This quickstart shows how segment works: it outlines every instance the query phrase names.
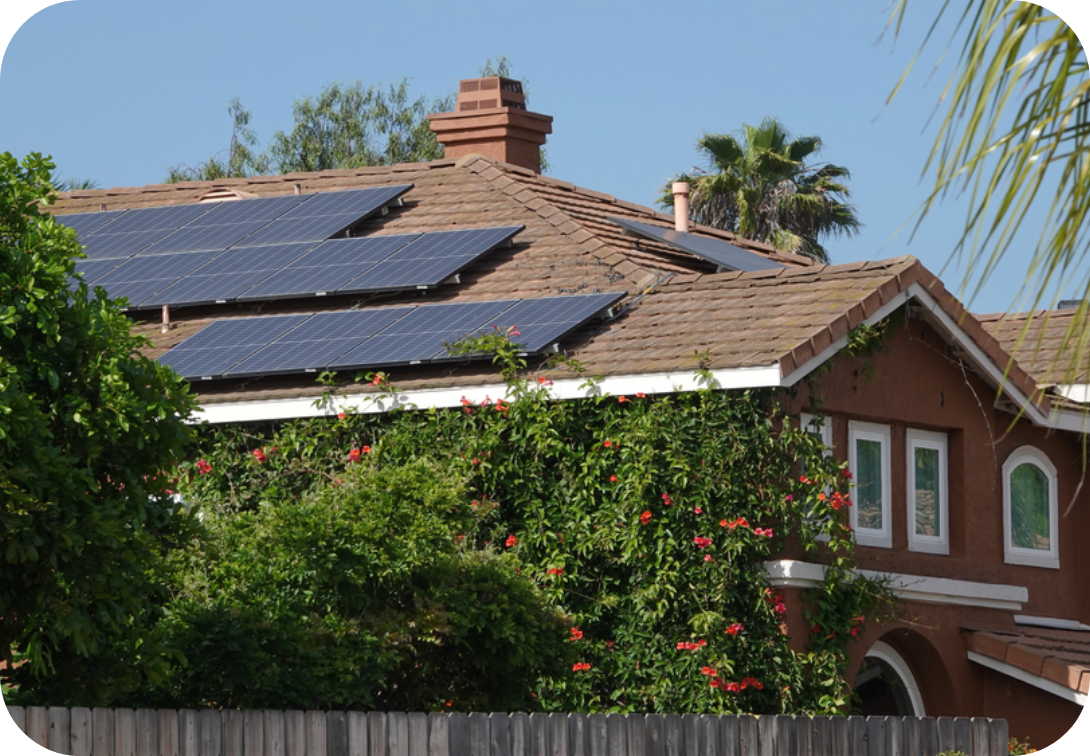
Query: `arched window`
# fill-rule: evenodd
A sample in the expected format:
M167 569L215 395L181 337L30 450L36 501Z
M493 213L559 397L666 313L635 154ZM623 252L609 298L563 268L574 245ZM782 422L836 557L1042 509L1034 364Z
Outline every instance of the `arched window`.
M926 715L919 688L907 663L895 649L886 643L878 640L868 652L856 677L855 690L859 697L862 716L909 716L922 717Z
M1030 446L1024 446L1015 450L1003 465L1004 501L1003 499L1005 561L1009 563L1054 568L1059 568L1057 473L1049 459L1039 450Z

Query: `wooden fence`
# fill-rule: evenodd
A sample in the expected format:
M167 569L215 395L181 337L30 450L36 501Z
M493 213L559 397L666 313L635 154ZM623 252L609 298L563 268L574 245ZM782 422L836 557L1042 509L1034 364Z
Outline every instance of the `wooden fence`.
M246 711L7 707L14 720L33 741L56 752L76 756L933 756L941 751L957 750L973 756L1007 756L1007 721L983 718L815 717L763 716L548 714L450 714L296 711Z

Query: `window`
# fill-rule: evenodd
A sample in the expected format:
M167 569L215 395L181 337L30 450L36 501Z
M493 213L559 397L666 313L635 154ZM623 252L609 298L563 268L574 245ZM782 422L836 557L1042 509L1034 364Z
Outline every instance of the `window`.
M908 535L909 550L949 555L947 464L947 438L945 434L911 429L906 432L907 459L906 464Z
M849 465L854 478L853 503L851 510L851 525L856 535L857 543L865 546L892 547L891 524L890 446L890 431L889 426L854 421L849 423Z
M1035 447L1024 446L1015 450L1003 465L1004 501L1003 499L1005 559L1007 563L1059 568L1058 535L1057 471L1048 458Z
M801 430L819 438L825 448L825 456L833 456L832 428L830 419L825 416L802 413L800 419ZM824 524L825 518L818 517L815 512L810 512L807 517L812 527L819 528ZM829 541L829 536L825 534L816 535L816 541ZM801 465L801 472L805 475L807 471L804 461ZM826 495L831 494L831 489L826 488Z

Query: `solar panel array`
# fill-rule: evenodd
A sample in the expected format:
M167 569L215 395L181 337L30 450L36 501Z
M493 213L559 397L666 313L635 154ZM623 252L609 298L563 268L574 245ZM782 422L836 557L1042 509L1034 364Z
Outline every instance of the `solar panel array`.
M184 304L223 301L234 297L280 268L269 269L266 258L282 253L285 242L303 243L298 255L362 222L400 198L412 185L210 203L59 216L58 221L76 230L88 258L76 263L77 272L91 285L103 285L113 298L127 297L133 310L166 304ZM197 273L198 268L218 258L238 272L256 273L253 260L260 261L267 276L246 278L247 285L224 293L215 271ZM184 299L155 296L160 292L188 278L193 273L202 279L173 290ZM204 283L216 291L203 291L199 284ZM155 265L148 265L144 260L153 258Z
M718 271L754 271L784 268L785 266L725 241L691 233L642 223L626 219L612 217L608 219L624 229L626 234L631 233L649 239L659 241L677 249L682 250L716 265Z
M511 338L529 353L542 351L620 300L623 292L527 299L395 307L321 313L224 319L216 321L158 358L188 380L370 368L461 359L450 354L447 346L464 337L515 326L520 334Z

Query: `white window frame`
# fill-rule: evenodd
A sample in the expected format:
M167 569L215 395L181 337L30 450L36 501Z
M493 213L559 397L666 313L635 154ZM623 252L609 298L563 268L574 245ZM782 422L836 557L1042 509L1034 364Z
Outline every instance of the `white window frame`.
M859 528L857 515L858 501L853 491L853 502L851 508L851 524L858 545L885 548L892 548L892 528L891 443L891 431L888 425L854 421L849 421L849 467L854 477L857 471L856 442L860 440L880 442L881 446L881 462L882 484L881 498L882 514L882 529Z
M1009 455L1002 468L1003 482L1003 519L1004 559L1005 563L1056 569L1060 568L1058 526L1058 476L1056 468L1045 454L1035 447L1026 445L1018 448ZM1026 463L1033 464L1045 474L1049 485L1048 503L1049 515L1049 550L1029 549L1013 546L1012 539L1011 496L1010 474L1018 467Z
M911 428L906 430L906 501L908 536L908 548L912 551L945 555L949 555L949 512L948 489L948 439L945 433L927 431ZM918 447L938 451L938 492L937 513L940 536L930 536L916 534L916 496L915 451Z

